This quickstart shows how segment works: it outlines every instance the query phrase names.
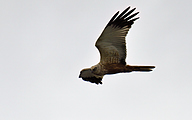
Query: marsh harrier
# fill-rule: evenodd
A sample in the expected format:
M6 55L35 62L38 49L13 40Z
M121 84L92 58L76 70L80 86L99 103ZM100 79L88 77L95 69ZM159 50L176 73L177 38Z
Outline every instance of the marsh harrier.
M92 83L101 84L102 84L101 79L102 81L103 76L108 74L123 73L136 71L145 72L152 71L152 69L156 67L154 66L140 66L126 65L125 58L126 60L126 43L125 38L131 26L139 17L133 18L140 12L137 12L133 14L133 11L137 8L134 8L130 10L130 7L126 8L119 16L119 11L113 16L104 29L102 33L96 42L95 46L96 46L100 53L100 61L97 65L81 70L79 77L86 81L88 81Z

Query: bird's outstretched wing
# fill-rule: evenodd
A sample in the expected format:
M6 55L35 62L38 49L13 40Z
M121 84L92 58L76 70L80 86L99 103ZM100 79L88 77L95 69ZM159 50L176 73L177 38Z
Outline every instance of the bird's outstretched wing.
M126 56L126 45L125 38L128 32L135 20L136 20L140 17L134 18L132 17L136 16L139 12L132 14L133 12L136 8L130 9L129 11L130 7L126 8L118 17L119 11L113 16L105 28L100 36L96 42L95 46L97 47L100 53L100 62L104 64L108 64L117 63L126 64L125 60Z

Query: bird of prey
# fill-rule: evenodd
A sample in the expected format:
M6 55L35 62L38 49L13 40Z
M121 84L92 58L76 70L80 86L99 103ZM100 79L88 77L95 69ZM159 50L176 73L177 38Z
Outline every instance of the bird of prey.
M133 11L137 8L134 8L130 10L130 7L128 7L120 14L119 15L119 11L113 16L104 29L100 36L97 40L95 45L99 51L100 53L100 62L96 65L95 65L90 68L83 69L80 73L79 78L81 78L85 81L88 81L92 83L98 84L102 84L102 79L104 75L120 73L127 73L135 71L144 72L152 71L152 69L156 67L154 66L141 66L127 65L125 61L126 57L126 43L125 38L129 30L133 24L139 17L134 17L140 12L133 13Z

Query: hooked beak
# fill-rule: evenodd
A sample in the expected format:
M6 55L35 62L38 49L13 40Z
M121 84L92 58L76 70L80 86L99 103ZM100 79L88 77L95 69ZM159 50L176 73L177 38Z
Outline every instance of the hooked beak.
M79 77L80 78L82 78L80 74Z

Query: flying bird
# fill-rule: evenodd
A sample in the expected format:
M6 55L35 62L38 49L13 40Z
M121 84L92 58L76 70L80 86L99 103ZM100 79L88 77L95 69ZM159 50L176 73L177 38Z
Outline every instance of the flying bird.
M119 15L119 11L113 16L104 29L100 36L97 40L95 44L100 53L100 62L96 65L95 65L90 68L83 69L80 73L79 78L81 78L85 81L88 81L92 83L98 84L102 84L102 79L104 75L114 74L119 73L127 73L136 71L143 72L147 72L152 71L152 69L156 67L154 66L141 66L127 65L125 61L127 53L126 52L126 43L125 38L129 30L133 24L140 17L134 17L140 12L133 13L136 8L134 8L130 10L130 7L128 7L120 14Z

